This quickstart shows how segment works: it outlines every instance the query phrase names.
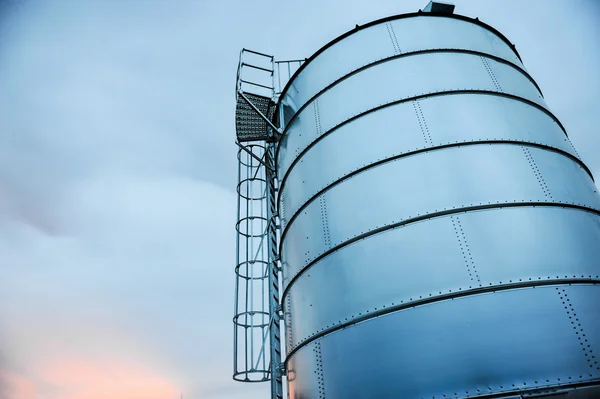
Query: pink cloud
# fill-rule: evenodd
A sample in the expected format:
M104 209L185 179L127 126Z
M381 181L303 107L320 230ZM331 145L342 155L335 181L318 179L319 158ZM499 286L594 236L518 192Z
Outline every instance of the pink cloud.
M0 380L4 385L4 389L7 391L8 399L35 399L39 398L35 384L32 381L25 377L12 372L4 371L0 370Z
M42 363L31 376L24 376L5 372L0 375L6 382L9 392L9 399L16 399L162 399L179 398L180 390L177 383L165 376L150 369L142 364L127 364L116 361L96 361L88 359L66 358Z

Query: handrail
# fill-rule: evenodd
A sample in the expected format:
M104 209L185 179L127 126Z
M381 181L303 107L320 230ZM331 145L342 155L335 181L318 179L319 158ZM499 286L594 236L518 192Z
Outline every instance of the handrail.
M236 102L241 92L244 92L243 88L243 84L249 85L266 89L270 91L274 97L275 93L274 87L275 81L274 77L275 73L275 64L273 56L244 48L240 52L236 77ZM244 79L244 67L250 68L268 73L271 78L270 81L271 85L263 82L249 81L251 80ZM244 61L244 53L251 53L268 59L270 64L271 68L256 65ZM260 94L258 93L253 93L250 91L251 94ZM266 82L266 79L263 80Z

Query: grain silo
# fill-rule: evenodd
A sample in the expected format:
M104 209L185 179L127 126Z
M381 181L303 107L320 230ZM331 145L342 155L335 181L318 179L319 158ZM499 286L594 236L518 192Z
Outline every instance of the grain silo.
M331 41L306 60L277 61L271 56L246 50L242 51L237 88L237 121L240 167L236 317L236 363L233 378L249 381L272 380L272 397L283 397L282 376L287 378L289 398L386 398L543 397L547 395L593 397L594 386L600 385L600 365L595 351L600 348L600 198L590 172L569 141L566 130L546 104L540 88L526 70L513 44L502 34L479 20L453 14L454 7L432 1L423 11L384 18L356 28Z

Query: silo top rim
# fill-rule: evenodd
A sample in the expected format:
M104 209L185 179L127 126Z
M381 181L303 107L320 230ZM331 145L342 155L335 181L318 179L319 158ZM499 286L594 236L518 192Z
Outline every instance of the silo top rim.
M520 56L515 47L503 34L491 26L482 22L477 18L471 18L466 16L445 12L425 11L419 10L418 12L401 14L391 16L376 20L363 25L358 25L353 29L337 37L326 44L309 57L305 61L290 78L281 93L277 108L279 108L279 103L286 93L292 83L295 79L305 68L310 62L327 49L338 42L351 35L363 29L386 22L394 20L415 17L439 17L455 19L473 23L486 29L493 33L506 43L515 53L518 59L522 61Z

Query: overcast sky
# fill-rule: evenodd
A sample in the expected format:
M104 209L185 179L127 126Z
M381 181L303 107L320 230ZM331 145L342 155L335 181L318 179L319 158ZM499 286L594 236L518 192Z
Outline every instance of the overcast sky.
M267 398L268 386L234 383L231 379L235 201L236 169L233 90L239 50L244 47L270 53L281 59L307 57L328 41L359 24L393 14L412 12L424 7L428 0L269 2L265 1L119 0L5 0L0 3L0 399L176 399L183 393L186 399L239 398ZM516 45L530 74L537 80L553 113L563 122L576 148L596 177L600 178L600 0L510 0L506 1L456 0L456 13L479 18L500 30Z

